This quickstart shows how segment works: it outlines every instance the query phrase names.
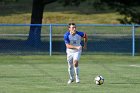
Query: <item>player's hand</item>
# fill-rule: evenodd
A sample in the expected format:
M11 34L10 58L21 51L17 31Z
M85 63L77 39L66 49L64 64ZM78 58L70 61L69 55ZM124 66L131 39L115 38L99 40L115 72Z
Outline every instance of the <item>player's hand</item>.
M81 50L82 48L82 46L77 46L76 48L77 50Z
M87 46L85 44L83 47L84 50L87 50Z

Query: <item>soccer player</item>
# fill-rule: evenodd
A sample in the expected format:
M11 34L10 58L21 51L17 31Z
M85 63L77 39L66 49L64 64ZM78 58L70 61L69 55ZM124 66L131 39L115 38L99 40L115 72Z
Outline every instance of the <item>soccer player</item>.
M76 30L76 24L74 23L70 23L68 24L68 28L69 32L68 30L64 35L64 39L66 47L67 58L68 66L69 77L68 84L72 83L75 79L76 81L76 83L80 83L79 72L78 62L80 58L82 50L82 49L86 49L87 47L87 37L86 33L82 32ZM82 39L82 37L84 42L83 47L82 47L81 43Z

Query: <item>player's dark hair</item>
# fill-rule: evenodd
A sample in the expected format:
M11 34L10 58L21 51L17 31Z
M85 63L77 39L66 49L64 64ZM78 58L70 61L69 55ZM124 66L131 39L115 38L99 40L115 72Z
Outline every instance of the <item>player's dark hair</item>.
M77 25L74 23L69 23L68 26L74 25L75 26Z

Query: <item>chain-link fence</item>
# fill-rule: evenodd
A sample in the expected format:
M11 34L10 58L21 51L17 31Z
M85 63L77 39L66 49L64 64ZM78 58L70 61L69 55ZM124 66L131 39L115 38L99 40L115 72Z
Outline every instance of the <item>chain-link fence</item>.
M36 55L40 54L46 55L61 54L65 54L65 46L63 38L64 33L68 30L66 24L41 24L43 25L35 24L34 25L28 24L1 24L0 27L0 54L8 54L27 55ZM77 24L77 30L86 32L88 36L88 49L82 53L85 54L119 54L138 55L140 51L140 43L139 45L140 39L140 30L139 25L124 25L100 24ZM28 42L30 36L29 33L31 32L30 27L33 26L37 26L35 27L41 26L41 33L31 33L34 34L40 34L40 42L36 44L29 44L32 43L37 43L35 42ZM34 45L38 45L39 46L34 46Z

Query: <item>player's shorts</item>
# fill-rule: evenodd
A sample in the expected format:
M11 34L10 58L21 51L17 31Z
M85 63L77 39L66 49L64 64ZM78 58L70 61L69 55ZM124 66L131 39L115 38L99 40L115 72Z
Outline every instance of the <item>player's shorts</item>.
M68 63L73 62L73 60L79 60L80 59L82 50L78 50L80 51L71 52L67 51L67 61L70 62Z

